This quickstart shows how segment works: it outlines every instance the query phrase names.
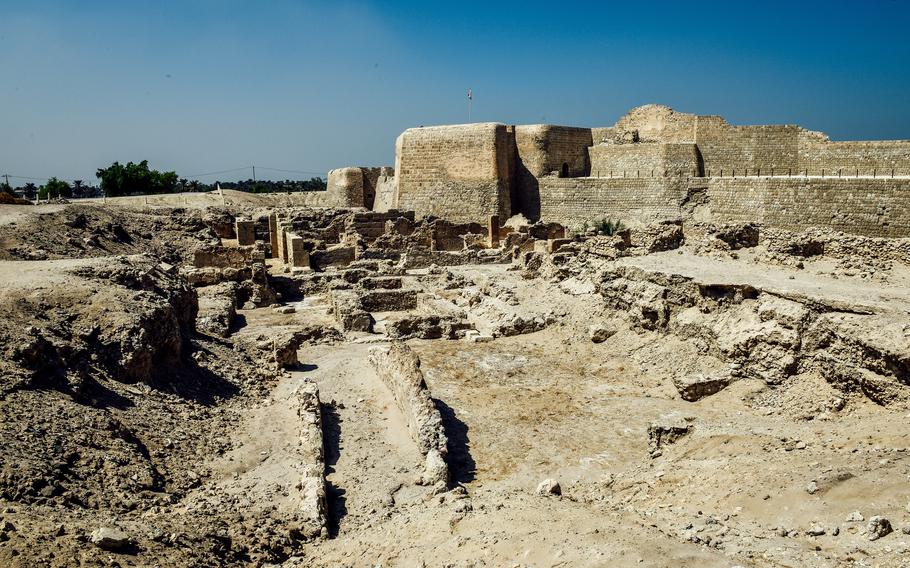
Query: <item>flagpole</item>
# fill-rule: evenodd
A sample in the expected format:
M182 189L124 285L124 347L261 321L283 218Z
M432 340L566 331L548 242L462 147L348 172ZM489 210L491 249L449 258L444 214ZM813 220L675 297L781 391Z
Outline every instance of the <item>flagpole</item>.
M468 101L467 100L468 105L468 123L471 123L471 109L473 97L472 89L469 88L468 91L468 97L467 95Z

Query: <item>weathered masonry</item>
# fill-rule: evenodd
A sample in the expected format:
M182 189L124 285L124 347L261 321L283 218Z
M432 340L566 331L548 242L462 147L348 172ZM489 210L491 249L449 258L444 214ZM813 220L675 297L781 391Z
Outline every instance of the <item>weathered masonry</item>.
M486 222L493 214L503 221L518 212L533 220L552 221L570 225L608 218L633 223L692 216L719 222L749 219L788 229L822 226L870 236L910 236L910 141L834 142L822 134L793 125L735 126L718 117L680 113L661 105L645 105L629 112L611 127L587 128L547 125L509 125L489 123L410 128L397 138L395 168L344 168L330 172L324 205L366 208L381 212L395 209L413 211L418 217L437 216L463 223Z

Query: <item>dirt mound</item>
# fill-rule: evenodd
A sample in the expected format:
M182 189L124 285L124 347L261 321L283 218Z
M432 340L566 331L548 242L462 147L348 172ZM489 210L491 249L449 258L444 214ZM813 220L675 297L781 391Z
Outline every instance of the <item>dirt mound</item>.
M43 206L32 209L33 214L21 217L12 222L0 226L0 260L39 260L98 257L125 254L150 253L165 262L178 263L187 258L187 252L199 245L217 243L219 239L212 228L203 221L203 216L198 210L173 209L135 210L116 208L105 208L82 205L72 205L60 209L45 211Z

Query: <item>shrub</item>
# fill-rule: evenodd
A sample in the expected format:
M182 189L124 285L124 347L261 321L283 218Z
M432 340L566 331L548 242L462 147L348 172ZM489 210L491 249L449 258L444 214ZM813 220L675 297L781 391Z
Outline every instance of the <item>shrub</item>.
M585 231L593 230L610 237L626 228L625 227L620 220L614 221L611 219L600 219L596 221L585 221L582 226L582 230Z

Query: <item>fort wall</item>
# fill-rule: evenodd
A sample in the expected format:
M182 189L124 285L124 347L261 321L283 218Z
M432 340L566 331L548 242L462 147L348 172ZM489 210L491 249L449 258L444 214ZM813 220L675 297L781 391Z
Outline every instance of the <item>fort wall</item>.
M744 171L784 172L791 170L796 171L799 163L798 139L799 127L790 125L770 126L732 126L718 117L697 117L696 126L696 143L702 159L704 175L718 175L722 169L726 176L735 170Z
M590 170L587 148L592 145L592 132L590 128L584 128L548 125L521 125L514 128L518 161L533 175L538 177L552 173L563 174L563 164L567 165L564 177L580 177L589 175Z
M416 211L418 216L437 215L458 222L479 221L493 214L508 219L511 209L510 181L514 163L512 157L514 143L512 129L497 123L445 126L407 129L398 139L396 164L397 184L397 209Z
M735 126L718 116L680 113L660 105L646 105L630 111L609 128L585 128L545 125L509 126L493 123L412 128L397 137L395 173L388 169L355 168L330 171L329 192L309 198L320 205L363 206L379 211L397 210L414 211L417 217L438 216L455 223L486 223L494 215L503 221L518 212L530 219L571 224L610 218L632 223L677 218L690 214L696 202L707 204L718 220L754 220L785 228L810 226L831 227L850 233L880 236L910 236L904 216L910 172L910 141L832 142L825 135L792 125Z
M384 174L378 177L376 183L376 197L374 202L373 211L384 212L397 208L397 179L394 175Z
M570 226L580 225L586 221L595 221L606 218L623 221L628 224L642 223L680 218L680 204L688 191L685 179L659 178L561 178L551 177L540 178L540 219L546 222L557 222Z
M641 177L664 176L692 176L699 168L699 153L694 143L635 143L633 144L600 144L590 147L591 177Z
M326 201L333 205L341 207L348 206L364 206L364 177L362 169L358 167L345 167L328 171Z
M898 175L910 175L910 140L884 141L858 141L836 142L831 141L822 133L802 130L799 134L799 169L814 175L821 175L823 169L826 175L837 175L839 170L846 175L875 175L890 176L892 170Z
M773 227L799 231L811 227L825 227L853 234L878 237L905 237L910 235L910 179L788 178L784 177L754 178L708 178L707 183L707 196L712 218L717 222L761 222Z

